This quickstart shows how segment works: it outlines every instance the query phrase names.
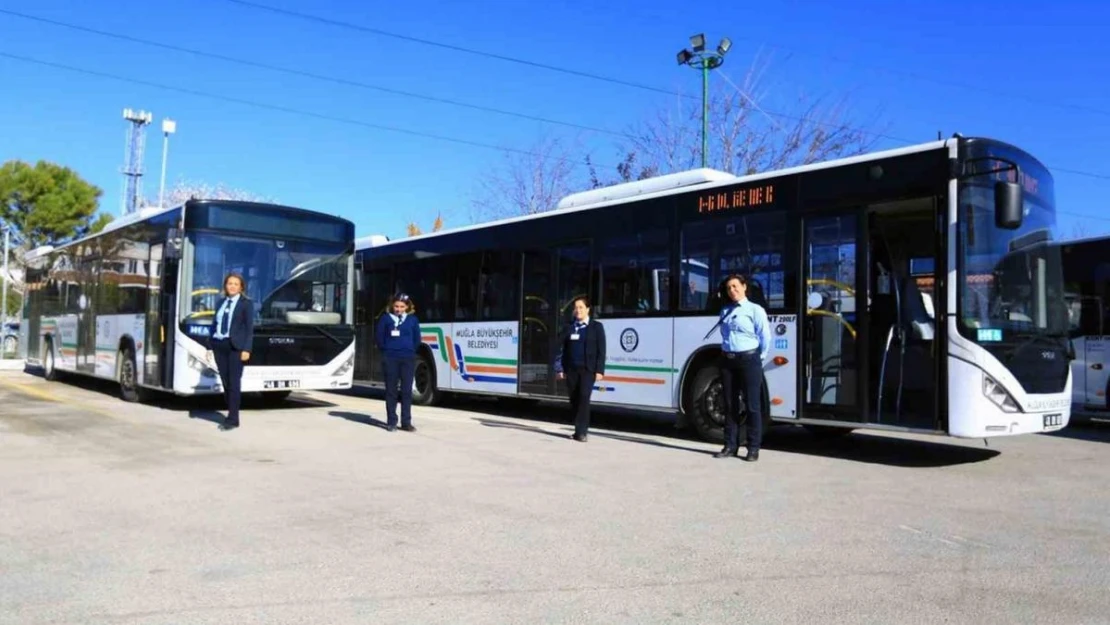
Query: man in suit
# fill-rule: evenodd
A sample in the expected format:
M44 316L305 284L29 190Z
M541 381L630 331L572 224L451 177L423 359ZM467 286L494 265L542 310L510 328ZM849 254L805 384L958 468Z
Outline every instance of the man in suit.
M244 279L239 274L231 273L224 280L224 297L216 309L214 330L210 344L221 380L228 409L228 414L220 429L227 431L239 427L239 414L241 399L241 380L244 365L249 359L253 341L254 310L252 301L243 294L246 288Z
M574 322L563 332L561 350L555 364L559 379L566 379L571 406L575 419L575 432L572 437L575 441L586 442L590 419L590 400L595 382L604 379L606 355L606 338L603 324L590 318L590 307L587 297L579 297L573 301Z

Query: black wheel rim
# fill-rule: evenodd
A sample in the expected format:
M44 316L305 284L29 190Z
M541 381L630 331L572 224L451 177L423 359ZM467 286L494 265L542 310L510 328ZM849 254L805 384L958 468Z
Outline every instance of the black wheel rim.
M121 385L125 389L129 391L133 389L135 384L135 373L133 363L125 357L125 359L121 367Z
M718 427L724 427L727 408L723 391L723 385L718 377L709 385L704 396L704 402L706 415L711 424Z
M417 363L414 374L415 395L424 396L429 389L430 381L430 372L428 366L422 361Z

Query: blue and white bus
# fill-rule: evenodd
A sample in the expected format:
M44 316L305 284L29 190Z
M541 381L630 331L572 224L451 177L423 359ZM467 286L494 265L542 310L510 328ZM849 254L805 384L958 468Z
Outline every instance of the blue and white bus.
M750 296L767 309L774 328L762 400L769 423L801 424L827 433L862 428L981 438L1058 430L1068 424L1072 384L1066 310L1056 305L1063 287L1052 175L1033 156L995 139L953 137L947 140L744 177L701 169L570 195L548 212L398 240L373 235L358 240L356 266L362 280L356 314L360 348L355 367L355 383L381 384L382 376L373 338L374 323L392 293L401 290L413 296L424 334L416 378L415 401L429 405L448 392L563 401L566 390L552 369L559 335L574 297L588 295L609 339L606 376L595 386L594 402L675 413L707 440L720 440L724 414L719 371L719 337L714 328L722 302L718 285L733 271L751 279Z
M242 380L242 392L261 392L271 399L283 398L298 389L338 389L351 387L355 351L353 317L353 279L354 226L350 221L327 214L278 205L227 201L191 200L176 208L148 209L115 220L101 232L61 246L39 248L26 254L26 282L20 348L29 364L41 366L50 380L62 373L79 374L118 381L122 398L135 402L158 390L181 395L220 394L220 378L205 346L226 273L237 272L246 278L247 296L256 302L255 340Z

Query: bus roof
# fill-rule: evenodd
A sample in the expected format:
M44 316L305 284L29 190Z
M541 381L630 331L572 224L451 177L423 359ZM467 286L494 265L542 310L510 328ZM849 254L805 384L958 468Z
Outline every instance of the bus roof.
M643 180L619 184L569 195L559 202L554 209L534 214L507 218L444 231L422 234L393 241L380 233L356 239L356 249L384 246L426 238L433 238L512 223L545 218L564 213L591 210L638 200L660 198L687 192L695 188L703 190L755 181L768 178L820 170L934 150L946 149L958 137L848 157L743 176L738 176L710 169L696 169Z

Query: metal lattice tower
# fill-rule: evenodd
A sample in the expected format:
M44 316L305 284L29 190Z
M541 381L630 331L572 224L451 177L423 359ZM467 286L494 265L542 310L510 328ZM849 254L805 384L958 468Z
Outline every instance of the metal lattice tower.
M125 148L125 164L122 170L124 177L125 189L121 199L121 214L125 215L137 211L142 193L142 178L145 146L145 127L152 122L152 113L143 111L135 111L131 109L124 109L123 118L130 123L127 129Z

